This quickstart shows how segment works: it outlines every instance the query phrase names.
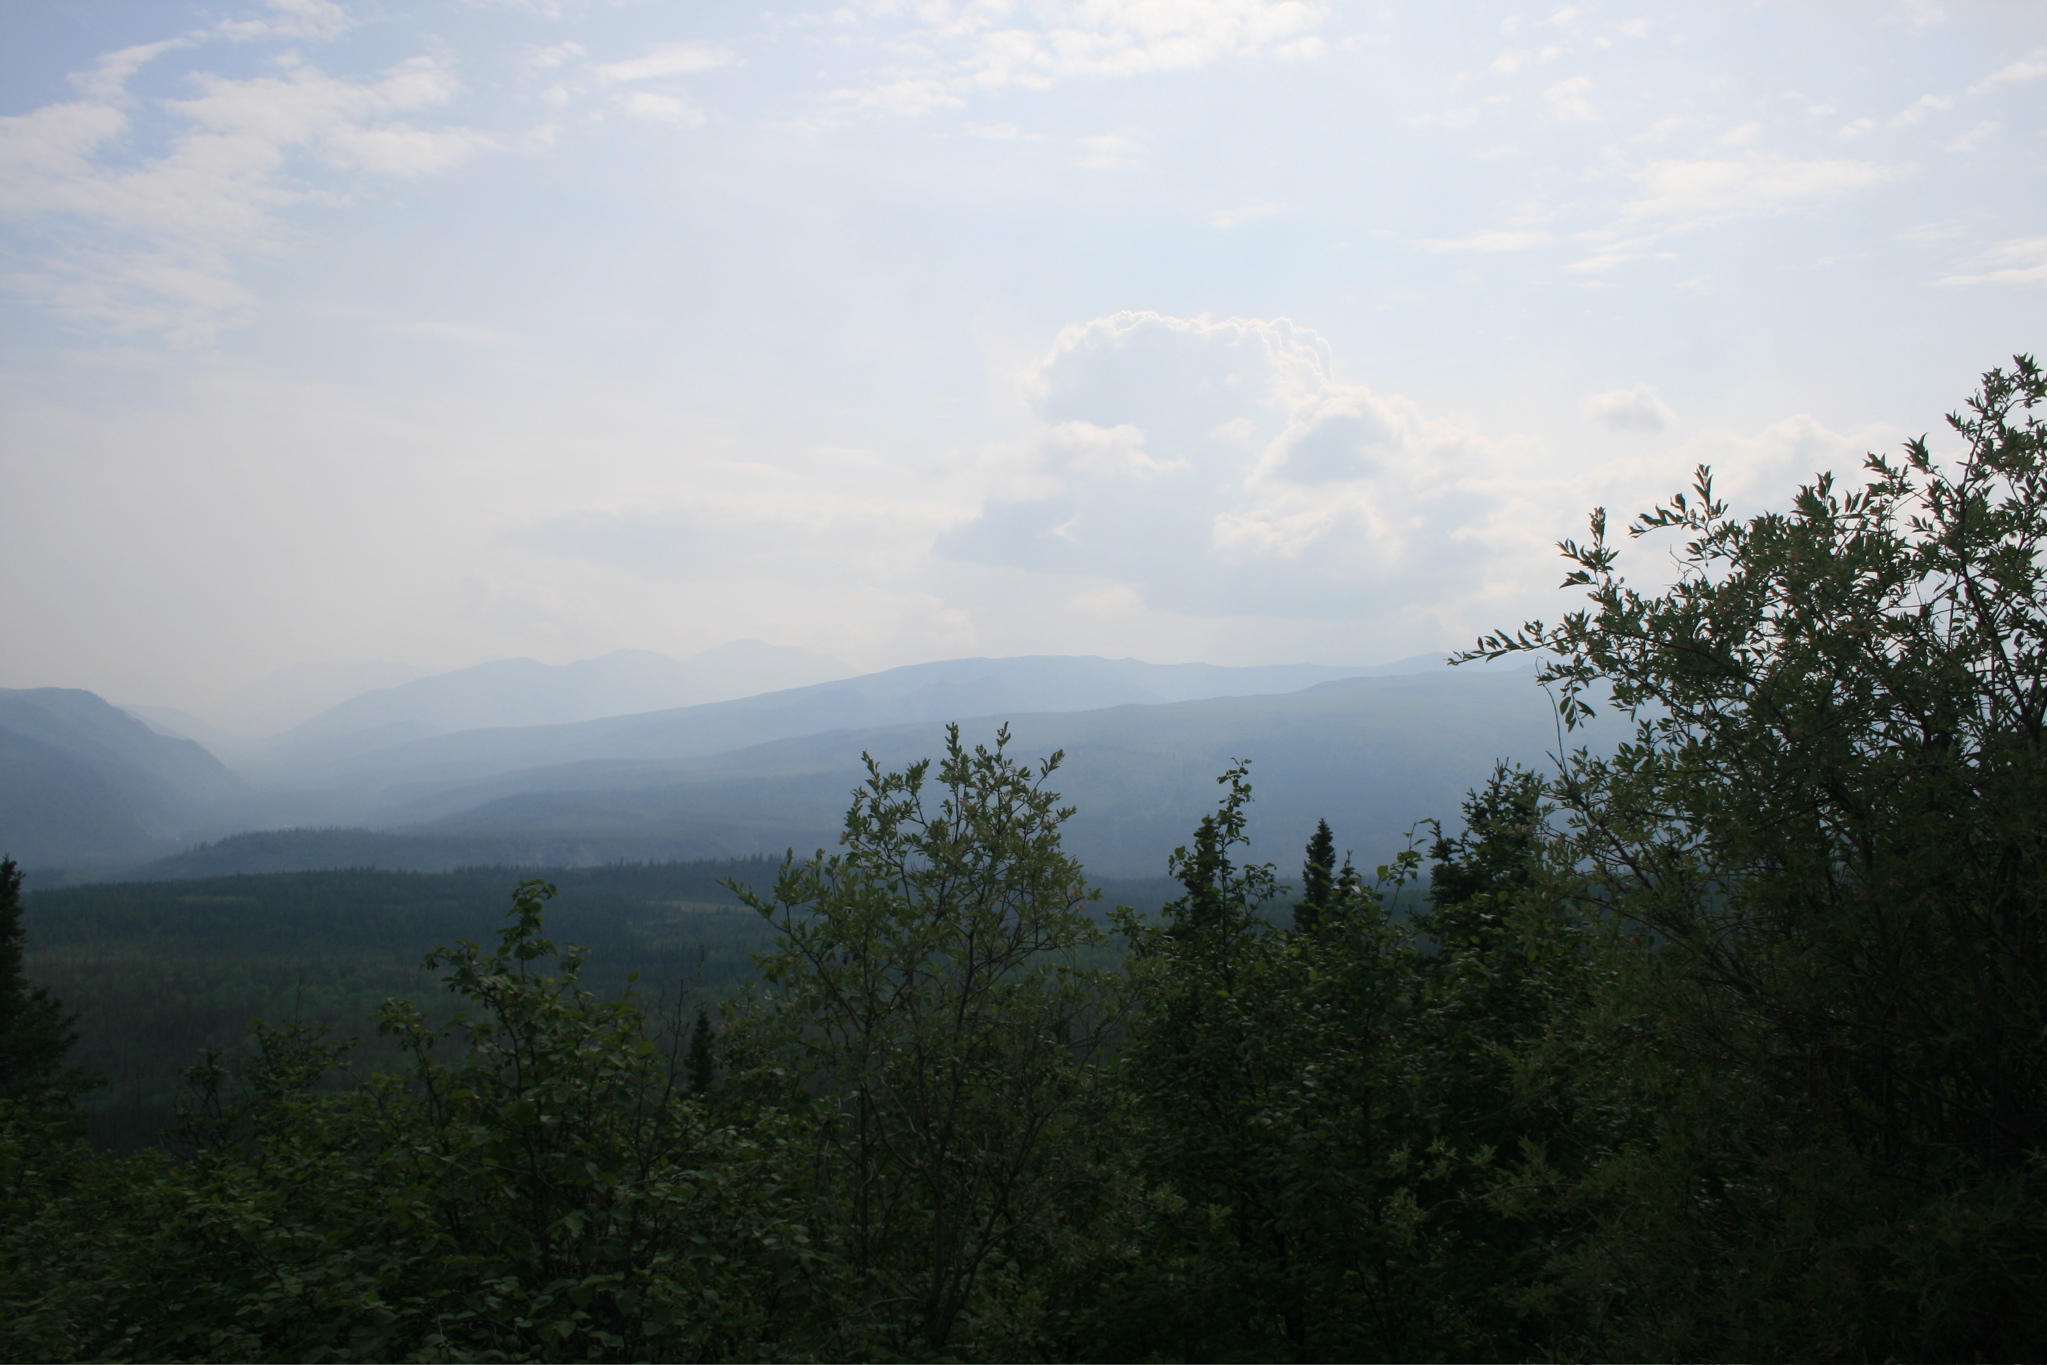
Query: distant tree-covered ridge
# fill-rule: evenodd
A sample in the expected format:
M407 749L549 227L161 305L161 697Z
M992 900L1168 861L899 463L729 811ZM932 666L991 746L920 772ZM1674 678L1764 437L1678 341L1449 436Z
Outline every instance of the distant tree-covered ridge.
M606 923L578 908L644 879L609 931L623 950L645 933L656 870L518 884L494 935L459 934L424 958L436 990L378 1006L382 1062L349 1074L350 1045L313 1023L259 1024L245 1055L200 1058L180 1125L160 1149L110 1156L80 1140L58 1040L27 1089L0 1096L0 1355L20 1359L1019 1360L2035 1360L2047 1355L2047 564L2047 378L2020 356L1951 420L1965 452L1945 463L1916 441L1849 492L1820 477L1785 512L1732 518L1709 478L1628 528L1678 538L1679 581L1651 592L1628 583L1602 511L1564 551L1585 607L1482 640L1475 654L1539 653L1567 726L1608 705L1634 721L1628 744L1563 753L1541 772L1505 764L1388 864L1361 873L1327 821L1306 828L1301 894L1247 854L1253 766L1229 763L1214 803L1167 862L1174 894L1157 912L1109 911L1065 844L1060 753L1022 760L1006 729L897 769L870 759L836 848L727 876L722 908L757 935L751 976L711 1006L632 990L561 933ZM233 897L229 879L134 895L130 916Z

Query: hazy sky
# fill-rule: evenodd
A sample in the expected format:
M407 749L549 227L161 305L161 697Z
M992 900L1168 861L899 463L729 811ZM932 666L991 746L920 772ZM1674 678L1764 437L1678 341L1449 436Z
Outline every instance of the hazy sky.
M1563 605L1552 544L1599 502L1636 509L1708 459L1746 506L1781 500L1800 476L1936 426L1987 366L2047 343L2047 8L2037 3L1410 5L1194 0L764 6L650 2L40 3L0 5L0 685L85 685L123 700L195 704L296 660L387 658L445 667L522 653L557 662L629 646L683 655L741 636L806 646L868 668L963 654L1099 653L1171 660L1368 662L1440 647Z

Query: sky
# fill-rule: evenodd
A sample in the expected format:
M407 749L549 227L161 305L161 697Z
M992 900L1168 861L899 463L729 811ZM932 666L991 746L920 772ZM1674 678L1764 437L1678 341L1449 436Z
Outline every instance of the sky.
M1800 480L1933 431L1990 367L2047 344L2047 7L2036 3L1348 4L1332 0L980 0L802 6L573 0L279 0L266 4L43 0L0 10L0 686L84 686L120 701L193 706L295 662L387 658L440 669L520 654L558 663L628 647L684 656L741 637L819 650L866 670L953 656L1071 653L1176 661L1369 663L1468 644L1479 632L1568 609L1555 547L1597 505L1641 511L1709 463L1739 510L1783 505Z

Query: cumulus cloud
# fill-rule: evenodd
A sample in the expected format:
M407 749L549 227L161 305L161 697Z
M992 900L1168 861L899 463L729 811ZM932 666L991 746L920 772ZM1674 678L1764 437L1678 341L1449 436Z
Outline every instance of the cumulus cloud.
M1322 55L1327 46L1316 32L1326 17L1324 6L1304 0L1182 0L1178 3L1050 0L1021 11L1010 6L933 0L914 9L918 23L897 45L912 58L898 63L872 84L835 91L830 102L846 110L911 115L963 104L970 97L1012 88L1045 89L1077 77L1111 78L1198 69L1229 58L1308 59ZM875 5L876 17L892 17L898 6Z
M1308 618L1371 615L1397 593L1437 601L1481 589L1495 550L1519 542L1509 512L1518 495L1495 477L1496 448L1474 432L1426 415L1414 403L1336 378L1329 346L1319 335L1281 319L1208 319L1127 311L1067 328L1027 380L1026 391L1042 425L1040 438L1016 448L981 516L938 537L941 557L1129 582L1155 607L1202 616L1248 613Z
M1709 462L1728 495L1766 506L1821 468L1853 471L1865 446L1800 414L1750 435L1706 428L1672 449L1658 442L1592 468L1539 459L1523 441L1499 439L1428 413L1412 401L1340 377L1326 340L1283 319L1183 317L1127 311L1067 327L1024 382L1039 434L1003 448L991 493L978 513L935 537L938 557L1133 589L1145 608L1208 618L1234 616L1371 622L1428 617L1456 634L1492 621L1554 563L1553 539L1598 504L1632 514L1684 486L1695 464ZM1586 419L1624 433L1669 431L1678 418L1650 383L1586 398Z
M1630 388L1610 391L1588 396L1580 407L1587 421L1615 432L1661 432L1676 425L1677 416L1652 385L1639 383Z
M191 341L245 319L252 305L233 277L238 256L277 244L282 211L317 194L297 173L312 166L395 177L420 177L446 170L493 141L480 131L460 126L421 126L408 117L450 103L459 87L451 71L436 58L414 57L369 80L337 79L288 52L271 74L237 80L195 72L196 96L149 105L126 94L126 83L145 63L207 35L187 37L110 54L73 82L81 97L0 120L0 215L27 228L40 244L10 276L11 285L65 316L126 331L157 330ZM293 22L328 23L325 7L311 2L286 8ZM151 136L167 139L167 149L155 156L133 156L131 145Z

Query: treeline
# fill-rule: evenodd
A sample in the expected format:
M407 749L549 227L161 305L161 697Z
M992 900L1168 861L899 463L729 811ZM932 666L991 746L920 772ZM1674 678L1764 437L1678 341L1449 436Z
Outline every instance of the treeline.
M94 885L24 895L28 973L77 1014L78 1042L71 1060L106 1081L81 1099L89 1134L99 1146L129 1149L148 1144L169 1122L185 1091L179 1075L206 1048L237 1057L249 1050L249 1020L326 1025L342 1037L367 1034L350 1061L356 1070L393 1065L399 1054L370 1027L376 1008L387 997L409 997L432 1009L443 992L420 962L425 946L462 937L485 938L503 918L507 888L523 876L546 876L565 890L554 929L591 950L590 987L617 992L634 973L648 998L718 1003L753 977L751 954L767 945L768 929L719 883L773 876L773 862L759 859L544 870L477 868L438 874L365 870L317 871Z
M1850 493L1819 479L1784 514L1732 518L1707 477L1629 530L1678 533L1676 585L1646 593L1622 580L1603 514L1565 551L1584 609L1481 642L1478 655L1538 651L1567 725L1609 700L1639 722L1616 754L1566 753L1549 774L1503 768L1466 802L1462 826L1365 875L1314 830L1288 917L1278 869L1240 861L1251 783L1241 763L1170 868L1181 894L1158 915L1099 918L1082 868L1061 848L1056 756L1035 765L952 736L937 763L869 773L838 848L735 893L775 931L753 987L711 1017L653 1019L637 998L588 989L582 955L549 938L551 885L527 882L491 947L463 941L431 957L458 1012L442 1021L401 999L379 1013L405 1064L332 1093L319 1086L346 1049L310 1029L264 1030L248 1066L201 1065L177 1150L109 1159L79 1142L57 1011L4 958L0 1050L0 1353L44 1359L2037 1359L2047 1352L2047 904L2047 436L2031 416L2047 382L2022 356L1952 420L1968 452L1946 465L1916 441Z
M78 1101L89 1138L102 1149L131 1150L154 1143L188 1093L181 1074L203 1050L215 1050L231 1066L254 1052L249 1022L319 1025L359 1042L350 1055L350 1074L388 1067L400 1060L396 1043L374 1031L375 1008L393 996L445 1011L445 991L421 962L424 946L465 937L486 939L503 919L507 888L522 878L545 878L563 893L550 916L550 933L589 950L586 987L615 994L632 979L652 1009L718 1007L756 978L753 955L770 945L774 931L726 886L772 881L780 860L744 858L551 869L482 867L435 873L349 869L102 884L28 892L22 897L26 972L76 1015L77 1042L69 1059L102 1081ZM1101 883L1108 900L1152 911L1171 897L1172 882L1162 879Z

